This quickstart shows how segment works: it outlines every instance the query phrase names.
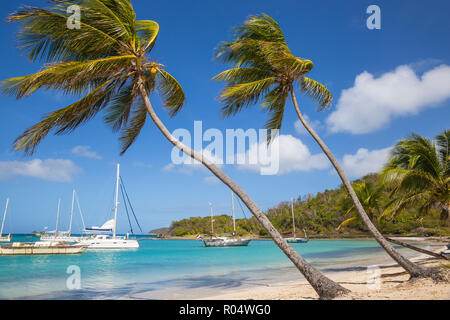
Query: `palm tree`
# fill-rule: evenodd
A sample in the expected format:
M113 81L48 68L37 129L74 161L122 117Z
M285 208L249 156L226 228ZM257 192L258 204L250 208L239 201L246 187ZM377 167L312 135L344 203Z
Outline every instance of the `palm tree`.
M227 83L220 97L223 104L222 112L224 116L234 115L254 103L261 100L263 109L269 113L269 119L266 124L266 128L280 130L286 103L290 95L299 119L303 125L322 149L336 170L349 194L362 220L377 241L397 263L403 267L412 277L434 276L434 272L429 271L411 262L397 252L380 233L373 224L367 215L341 166L323 141L305 120L298 105L294 88L298 88L301 92L315 100L319 105L319 110L330 107L332 103L332 95L324 85L306 76L314 66L311 60L294 57L287 45L282 30L276 21L266 14L249 17L244 24L235 29L235 39L231 42L222 42L217 49L216 57L227 63L231 63L234 67L219 74L213 78ZM273 137L269 136L269 141Z
M377 218L382 216L383 212L381 202L384 188L384 184L375 184L369 181L363 181L361 182L355 183L354 182L352 186L360 201L364 209L368 215L370 220L373 221ZM358 213L354 204L352 204L345 214L346 216L351 215L351 216L342 222L336 229L338 230L347 225L361 221L360 217Z
M437 134L434 141L413 133L409 138L399 141L393 149L391 155L391 159L385 167L383 173L386 181L392 183L394 188L393 192L398 198L394 203L389 213L392 217L403 210L413 205L419 208L419 213L426 214L433 208L438 208L441 212L440 217L441 223L445 225L450 215L450 130L446 130L438 135Z
M322 274L306 262L293 248L289 246L265 215L243 190L217 167L214 163L200 153L185 146L172 135L158 117L150 102L149 95L157 91L162 98L164 108L168 111L170 116L175 116L181 109L185 100L183 89L173 76L168 73L162 65L152 60L149 54L155 43L159 29L157 22L146 20L136 20L134 9L129 0L63 0L54 2L50 8L44 9L28 7L9 16L9 21L21 23L22 27L18 33L19 47L24 50L31 60L41 60L47 62L43 70L33 74L1 81L1 90L5 93L20 98L30 95L39 89L47 89L60 90L65 94L82 96L77 102L47 114L41 121L28 129L15 140L14 146L15 150L22 150L27 154L32 154L45 136L51 132L58 134L69 133L85 123L102 111L105 113L104 120L115 131L120 131L121 155L125 152L137 138L147 119L147 114L166 138L176 147L205 166L240 198L277 244L312 285L321 298L330 298L349 291ZM81 13L80 29L67 29L67 9L68 5L78 5Z

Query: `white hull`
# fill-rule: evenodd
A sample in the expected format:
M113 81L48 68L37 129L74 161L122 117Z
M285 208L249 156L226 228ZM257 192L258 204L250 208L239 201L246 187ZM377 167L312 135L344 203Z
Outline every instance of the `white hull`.
M251 239L230 238L226 238L219 237L215 238L203 239L204 246L207 247L227 247L242 246L246 246L250 243Z
M11 238L11 234L10 234L6 236L0 236L0 242L10 242L12 237Z
M12 245L4 246L0 246L0 255L38 255L61 254L79 254L83 252L87 249L87 246L77 245L66 245L56 244L49 242L44 242L40 243L13 243Z
M122 237L115 237L101 236L97 236L97 237L86 240L79 242L80 245L84 245L88 246L88 249L135 249L139 248L139 244L137 240L131 239L126 239Z
M308 239L306 238L285 238L285 240L289 243L307 243L308 241Z

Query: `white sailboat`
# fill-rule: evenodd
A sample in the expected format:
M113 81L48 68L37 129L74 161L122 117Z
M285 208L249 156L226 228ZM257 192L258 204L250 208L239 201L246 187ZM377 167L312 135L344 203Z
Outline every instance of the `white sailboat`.
M294 214L293 203L293 199L291 199L291 207L293 226L293 237L288 238L284 239L289 243L307 243L308 241L308 237L305 229L303 229L305 236L304 238L300 238L296 237L295 223Z
M119 194L120 165L117 163L117 171L115 193L114 219L108 221L101 227L85 228L85 231L95 231L94 233L108 232L112 231L112 236L104 234L100 234L94 235L90 238L80 242L80 245L88 245L88 249L134 249L139 248L139 244L137 240L132 239L128 239L128 236L122 237L116 235L117 219L117 214L119 202L118 200Z
M4 226L7 212L9 203L9 198L7 198L6 203L6 204L3 216L2 223L0 231L0 242L10 242L11 240L11 234L5 235L4 237L3 232Z
M55 230L46 232L40 236L40 241L54 241L59 242L57 241L68 242L78 242L83 240L88 239L88 237L76 236L72 236L71 234L72 222L73 218L74 204L76 193L75 189L73 189L72 200L71 210L70 215L69 229L66 231L58 231L59 218L60 212L60 198L58 201L57 217ZM84 221L79 205L78 199L77 197L78 207L83 224L84 226Z
M250 243L251 239L245 238L236 237L236 225L235 221L234 202L234 197L233 192L231 192L232 206L233 230L232 237L214 236L214 230L213 221L214 223L213 215L213 211L212 204L210 204L211 214L211 237L202 239L203 243L205 247L221 247L242 246L246 246Z

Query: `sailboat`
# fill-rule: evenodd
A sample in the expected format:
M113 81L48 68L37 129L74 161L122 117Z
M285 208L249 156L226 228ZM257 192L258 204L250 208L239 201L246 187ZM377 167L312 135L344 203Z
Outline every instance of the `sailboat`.
M86 232L92 231L98 235L94 235L90 238L80 242L81 245L88 245L88 249L134 249L139 248L139 244L137 240L133 239L129 239L128 236L122 237L116 235L117 219L117 214L119 202L118 200L119 195L120 171L120 166L121 165L117 164L117 169L115 193L114 218L106 222L102 227L98 227L86 228L83 230ZM109 233L112 232L112 236L105 234L97 234L100 233Z
M305 236L304 238L297 238L296 236L295 223L294 214L293 203L293 199L291 199L291 208L293 224L293 237L288 238L284 239L289 243L307 243L308 241L308 237L305 229L303 229Z
M75 189L73 189L70 217L69 229L66 231L58 231L59 218L60 212L60 205L61 199L58 200L58 204L56 224L55 230L46 232L40 236L40 241L53 241L74 242L78 242L85 239L88 239L88 237L74 236L71 235L72 222L73 218L74 204L76 193ZM84 222L82 214L80 209L80 215L84 226ZM78 207L79 209L79 202ZM77 200L78 202L78 197Z
M3 236L3 232L4 226L5 221L8 208L9 202L9 198L7 198L6 203L6 204L3 216L2 223L0 231L0 242L10 242L11 240L11 234L9 234L5 236Z
M232 237L214 236L214 228L213 221L214 223L212 203L210 204L211 216L211 236L208 238L202 238L203 243L205 247L227 247L242 246L246 246L250 243L251 239L247 239L238 237L236 237L236 225L235 221L234 202L234 196L232 191L231 193L232 204L233 226L233 230Z

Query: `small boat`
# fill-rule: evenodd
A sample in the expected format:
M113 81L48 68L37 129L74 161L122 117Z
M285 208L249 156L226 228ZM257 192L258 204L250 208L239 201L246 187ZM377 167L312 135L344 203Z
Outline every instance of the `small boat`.
M39 255L62 254L78 254L82 253L87 249L87 245L70 245L64 242L40 241L36 242L15 242L11 244L4 245L0 245L0 255L4 256L9 255Z
M129 239L128 235L124 237L118 236L116 235L117 219L117 214L119 202L119 197L120 169L120 165L117 163L116 182L115 191L114 218L106 222L102 227L98 228L99 227L85 228L84 230L85 232L94 231L93 233L112 232L112 236L103 234L92 235L90 238L82 240L78 243L81 245L87 245L89 249L135 249L139 248L139 244L137 240L133 239Z
M214 228L213 221L214 223L212 203L210 204L211 214L211 234L209 238L206 238L200 237L201 241L202 240L205 247L229 247L242 246L246 246L250 243L251 239L245 238L236 237L236 225L235 220L234 203L234 199L233 192L231 192L232 205L233 225L233 230L232 237L214 236Z
M246 246L250 243L251 239L230 238L228 237L213 237L209 238L204 238L202 239L205 246L206 247L225 247L242 246Z
M3 235L4 224L5 222L7 210L8 210L9 198L6 199L6 204L3 216L2 223L0 231L0 242L10 242L11 240L11 234L5 235Z
M296 237L295 223L294 214L293 203L293 199L291 199L291 208L293 224L293 230L292 237L286 238L284 239L289 243L307 243L308 241L308 237L305 229L303 229L305 236L304 238L300 238Z

